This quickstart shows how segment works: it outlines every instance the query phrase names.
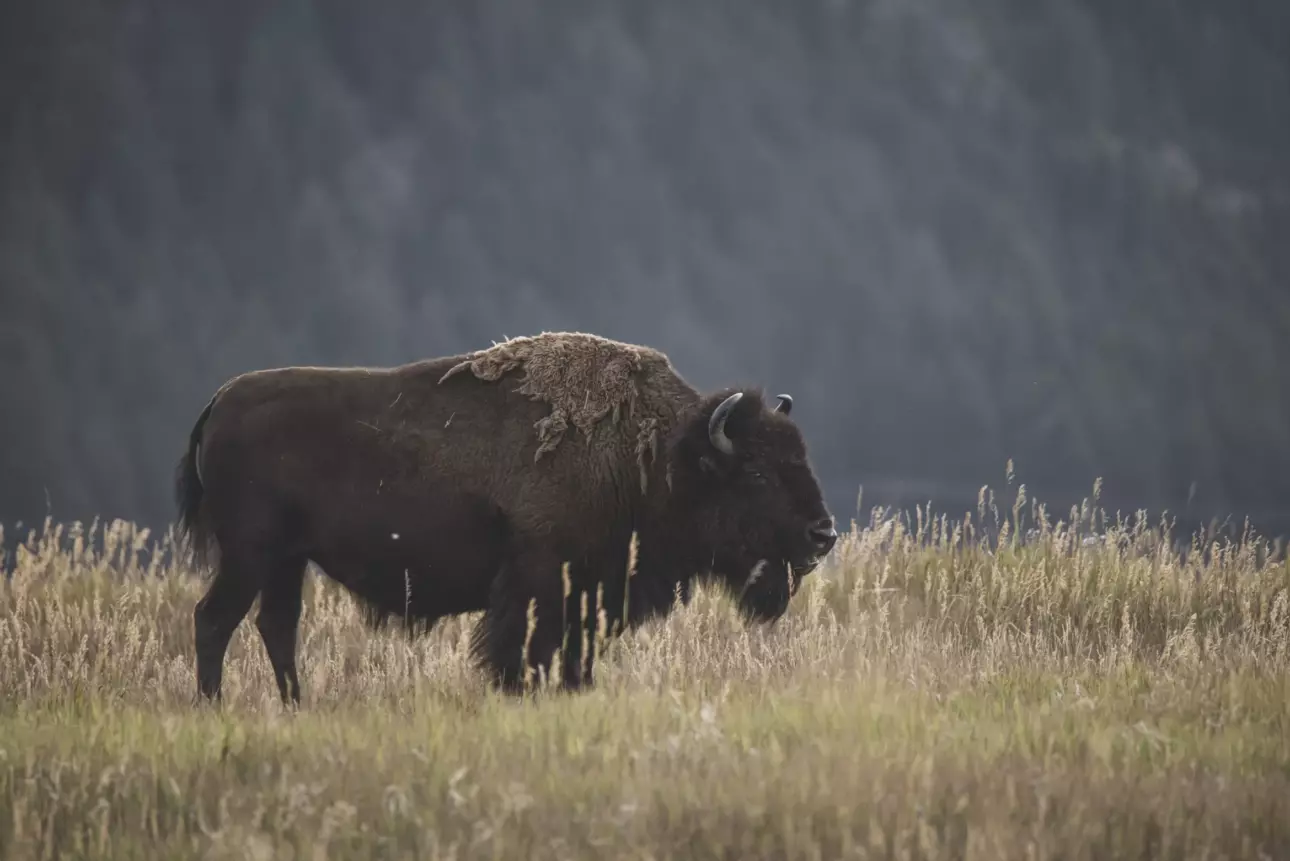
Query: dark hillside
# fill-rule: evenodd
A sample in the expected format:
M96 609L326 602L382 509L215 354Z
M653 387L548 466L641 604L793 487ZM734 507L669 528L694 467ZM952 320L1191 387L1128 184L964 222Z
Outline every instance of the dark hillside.
M0 523L55 517L127 516L161 526L170 518L170 474L191 422L215 386L239 370L284 363L391 363L547 329L585 329L663 347L698 385L750 380L793 395L836 510L846 518L863 482L866 504L926 502L956 513L973 506L980 484L1001 485L1009 456L1034 497L1067 506L1103 477L1109 507L1168 509L1196 518L1251 515L1270 529L1290 524L1290 9L1284 0L885 2L592 2L354 3L89 4L5 3L0 33Z

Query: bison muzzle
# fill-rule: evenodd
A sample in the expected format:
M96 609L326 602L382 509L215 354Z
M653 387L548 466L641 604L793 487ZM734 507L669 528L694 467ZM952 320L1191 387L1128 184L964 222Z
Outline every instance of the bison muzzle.
M199 415L176 475L179 526L200 564L211 564L216 573L194 611L198 692L218 700L227 643L259 595L256 621L284 703L300 702L295 654L303 578L309 561L359 599L373 626L393 617L424 629L448 615L484 611L472 637L472 655L505 691L521 688L528 670L549 675L555 655L561 653L560 683L575 689L592 681L583 634L593 637L599 620L581 609L598 596L610 630L615 633L669 611L699 577L725 583L748 621L773 621L783 615L800 583L831 550L838 537L785 394L770 404L756 388L701 393L688 384L660 351L581 333L546 333L503 341L488 349L381 369L293 367L243 373L222 385ZM627 575L634 540L636 566ZM528 632L530 602L537 618Z

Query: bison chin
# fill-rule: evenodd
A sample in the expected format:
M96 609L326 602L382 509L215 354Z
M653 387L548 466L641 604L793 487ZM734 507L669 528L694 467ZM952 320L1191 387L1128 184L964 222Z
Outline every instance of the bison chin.
M756 623L773 623L783 616L805 577L818 567L818 562L797 566L781 563L773 563L763 560L757 563L739 593L738 607L745 621Z

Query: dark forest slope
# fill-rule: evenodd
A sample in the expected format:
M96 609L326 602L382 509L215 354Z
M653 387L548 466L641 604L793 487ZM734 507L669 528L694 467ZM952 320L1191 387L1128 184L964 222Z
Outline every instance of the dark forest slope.
M251 367L288 362L385 363L479 346L502 336L571 327L659 345L701 386L748 379L793 392L834 503L846 517L862 482L867 503L933 501L961 512L983 482L999 485L1009 456L1033 494L1063 504L1082 497L1101 474L1109 505L1287 517L1290 511L1290 143L1290 4L1277 0L885 2L509 2L348 4L231 0L217 4L85 3L4 4L0 45L0 522L44 516L47 496L57 517L132 516L160 525L169 517L169 475L194 415L223 378Z

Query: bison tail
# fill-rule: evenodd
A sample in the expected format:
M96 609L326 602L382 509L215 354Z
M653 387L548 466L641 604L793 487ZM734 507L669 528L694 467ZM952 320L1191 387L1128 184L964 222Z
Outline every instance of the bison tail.
M187 448L177 466L175 474L175 500L178 510L177 524L179 536L186 540L198 567L205 567L213 549L214 540L202 513L203 487L198 463L202 431L214 405L214 397L199 415L190 433Z

